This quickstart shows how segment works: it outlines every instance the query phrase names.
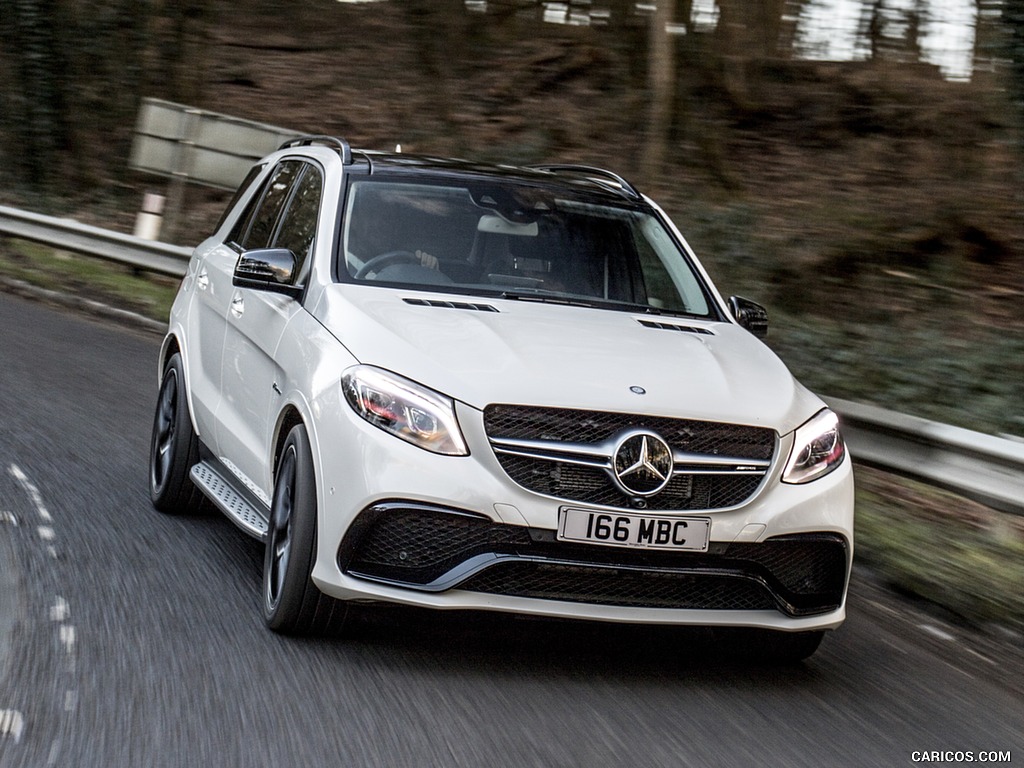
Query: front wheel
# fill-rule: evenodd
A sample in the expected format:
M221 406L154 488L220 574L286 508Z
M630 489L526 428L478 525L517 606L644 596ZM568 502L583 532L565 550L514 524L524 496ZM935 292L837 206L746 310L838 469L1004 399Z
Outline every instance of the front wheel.
M184 370L180 354L176 352L167 362L161 382L153 425L149 466L149 481L152 504L158 510L167 514L195 512L202 508L204 496L189 478L190 469L199 461L199 441L192 426L187 397Z
M824 631L808 631L792 632L758 629L722 628L715 633L718 650L730 657L764 663L785 665L798 663L807 659L815 653L824 638Z
M793 664L806 660L816 652L824 636L824 631L805 631L792 633L780 632L770 632L764 641L763 654L767 661L783 664Z
M296 635L341 632L348 607L342 602L324 595L310 579L316 555L317 533L316 483L308 435L302 424L292 427L281 452L276 474L264 561L263 588L263 610L267 626L277 632Z

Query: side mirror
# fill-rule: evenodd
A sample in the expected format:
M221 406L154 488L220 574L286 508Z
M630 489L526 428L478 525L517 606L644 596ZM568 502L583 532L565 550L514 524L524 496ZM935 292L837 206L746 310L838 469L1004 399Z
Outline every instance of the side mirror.
M296 298L301 296L302 288L294 284L297 266L297 257L288 249L256 249L242 253L235 269L232 282L235 286L280 293Z
M738 324L760 339L766 338L768 334L768 314L765 307L742 297L732 296L729 300L730 309Z

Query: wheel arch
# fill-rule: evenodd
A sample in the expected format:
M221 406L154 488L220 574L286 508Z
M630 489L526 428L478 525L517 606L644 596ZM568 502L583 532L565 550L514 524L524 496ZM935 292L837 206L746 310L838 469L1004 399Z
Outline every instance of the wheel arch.
M301 425L306 426L306 422L299 410L294 404L288 404L279 415L274 434L274 440L271 464L271 478L276 477L280 457L289 433L296 426ZM308 435L308 427L306 427Z
M162 343L158 360L158 383L162 381L163 375L170 358L176 353L181 354L183 363L185 365L184 355L180 341L175 334L171 333L166 335Z
M166 367L171 358L176 354L180 354L185 381L185 394L187 399L189 412L193 430L202 437L197 425L193 405L193 395L191 386L189 386L190 368L187 357L185 345L177 333L171 332L166 335L162 343L158 360L158 388L163 382L163 378Z

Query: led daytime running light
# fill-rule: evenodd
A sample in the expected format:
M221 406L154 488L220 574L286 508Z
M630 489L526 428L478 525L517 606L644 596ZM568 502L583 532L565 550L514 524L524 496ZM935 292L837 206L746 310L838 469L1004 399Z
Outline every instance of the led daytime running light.
M342 385L346 399L355 412L368 422L406 441L432 452L448 455L468 455L468 450L455 417L454 403L451 399L392 373L368 366L357 366L343 372Z
M826 408L796 430L793 445L782 478L784 483L799 484L810 482L828 474L840 465L846 453L846 447L839 429L837 415Z

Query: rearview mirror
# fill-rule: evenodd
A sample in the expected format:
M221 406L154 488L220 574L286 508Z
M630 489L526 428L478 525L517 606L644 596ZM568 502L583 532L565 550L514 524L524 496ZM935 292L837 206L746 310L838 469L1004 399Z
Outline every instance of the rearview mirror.
M750 300L733 295L729 300L730 309L738 324L760 339L766 338L768 334L768 314L766 308Z
M512 222L494 214L484 214L479 221L477 228L479 232L517 236L537 237L539 230L537 222L522 223Z
M285 294L297 299L302 293L302 288L293 284L296 276L297 257L288 249L257 249L244 252L240 257L233 276L233 285L243 287Z

